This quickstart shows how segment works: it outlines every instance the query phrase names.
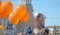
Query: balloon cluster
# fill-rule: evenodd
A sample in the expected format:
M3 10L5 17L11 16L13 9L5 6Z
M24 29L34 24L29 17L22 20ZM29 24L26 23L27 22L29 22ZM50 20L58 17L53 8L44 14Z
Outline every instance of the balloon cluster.
M16 25L20 22L18 21L27 22L29 18L29 15L27 11L25 6L23 5L18 5L16 9L16 12L10 14L9 19L9 21L14 25Z
M2 3L0 0L0 17L1 19L6 19L7 16L10 23L14 25L17 25L19 23L19 21L22 21L23 23L27 22L29 18L29 15L26 9L26 6L23 5L18 5L15 12L12 12L13 11L13 4L7 0L5 2ZM2 28L5 26L2 26ZM9 16L9 17L8 16Z
M13 7L12 3L7 0L6 1L2 3L1 0L0 1L0 18L3 19L5 19L8 15L9 17L9 14L13 11ZM4 26L5 25L0 25L0 29L2 29Z

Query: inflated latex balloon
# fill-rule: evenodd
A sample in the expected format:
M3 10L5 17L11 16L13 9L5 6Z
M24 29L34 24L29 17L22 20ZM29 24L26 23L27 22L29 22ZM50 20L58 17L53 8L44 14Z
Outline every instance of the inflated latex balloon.
M0 1L0 7L2 3L1 0Z
M17 5L16 12L13 14L9 14L12 16L9 16L9 21L12 23L10 24L17 25L22 18L26 15L27 11L25 6L23 5L19 5L18 7ZM28 17L26 20L27 22Z
M2 3L1 0L0 1L0 7Z
M19 23L20 17L19 13L11 13L9 17L9 20L11 24L16 25Z
M1 18L4 19L13 11L13 6L11 2L7 1L5 2L3 2L1 6L1 11L2 13L1 16L2 14Z
M29 17L29 14L27 12L22 18L21 20L23 23L28 21Z
M25 6L23 5L19 5L18 7L17 5L16 12L16 13L20 13L18 14L22 17L21 18L25 15L27 11Z
M0 25L0 30L4 30L4 25Z
M2 3L1 0L0 1L0 18L1 16L1 7Z
M8 18L10 22L14 19L11 19L16 15L13 13L11 13ZM12 15L13 15L13 16L12 17Z

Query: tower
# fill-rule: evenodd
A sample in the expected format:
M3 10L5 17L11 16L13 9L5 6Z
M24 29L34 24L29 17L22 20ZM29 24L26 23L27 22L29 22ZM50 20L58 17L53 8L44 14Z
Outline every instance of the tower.
M30 0L22 0L22 3L26 5L27 3L28 5L31 4L32 1Z
M31 2L32 4L32 0L22 0L22 3L25 5L30 17L27 23L28 26L32 26L33 24L33 8Z
M28 22L26 22L26 24L27 26L33 26L33 8L31 4L32 1L31 0L23 0L21 1L23 5L25 5L26 6L26 9L29 14L29 19ZM18 33L22 28L20 28L21 26L22 25L23 29L25 25L25 23L22 23L22 24L20 23L17 25ZM21 25L20 25L21 24Z

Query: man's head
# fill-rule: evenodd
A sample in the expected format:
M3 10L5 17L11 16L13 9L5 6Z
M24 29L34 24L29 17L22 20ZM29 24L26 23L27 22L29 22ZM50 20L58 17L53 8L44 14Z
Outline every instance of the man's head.
M43 14L39 13L37 16L37 20L40 22L41 22L45 19L44 18Z

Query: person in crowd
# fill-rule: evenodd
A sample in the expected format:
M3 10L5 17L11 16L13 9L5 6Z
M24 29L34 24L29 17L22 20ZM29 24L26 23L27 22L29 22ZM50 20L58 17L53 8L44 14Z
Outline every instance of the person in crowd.
M47 29L49 28L45 29L45 31L43 35L49 35L49 29Z
M32 35L32 27L30 25L27 29L27 35Z
M23 35L23 32L21 31L17 34L19 35Z
M43 14L39 13L37 16L37 18L35 22L33 28L34 26L34 31L35 35L43 35L45 32L45 26L44 22L45 16L44 18Z
M44 23L44 18L43 14L39 13L37 16L37 18L34 24L34 28L41 28L41 29L45 27L43 21Z

